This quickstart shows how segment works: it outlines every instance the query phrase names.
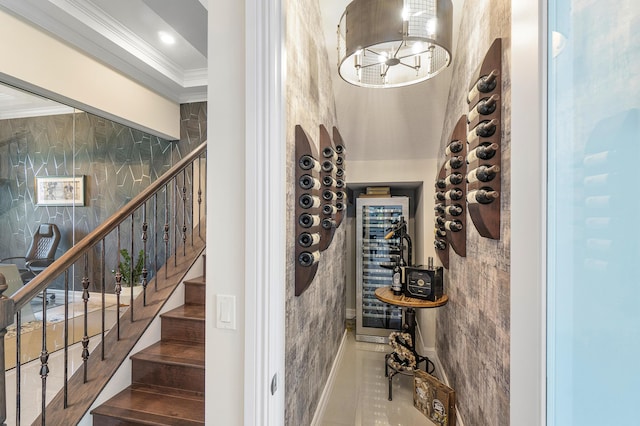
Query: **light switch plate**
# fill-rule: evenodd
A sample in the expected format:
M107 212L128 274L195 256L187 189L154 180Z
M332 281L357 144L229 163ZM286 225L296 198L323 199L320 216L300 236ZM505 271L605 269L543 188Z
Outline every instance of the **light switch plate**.
M236 305L235 296L231 295L216 295L216 327L222 329L229 329L236 330Z

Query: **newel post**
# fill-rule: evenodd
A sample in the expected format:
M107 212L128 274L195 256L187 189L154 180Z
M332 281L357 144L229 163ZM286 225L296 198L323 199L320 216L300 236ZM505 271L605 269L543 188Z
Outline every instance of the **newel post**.
M8 288L4 275L0 273L0 425L5 426L6 424L6 389L5 366L5 350L4 337L7 331L7 326L13 323L14 314L15 309L13 300L3 294Z

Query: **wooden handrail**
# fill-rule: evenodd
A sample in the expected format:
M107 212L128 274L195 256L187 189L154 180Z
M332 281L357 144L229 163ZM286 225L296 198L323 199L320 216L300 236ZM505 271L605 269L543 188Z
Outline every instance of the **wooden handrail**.
M14 303L14 312L18 310L27 304L47 287L50 282L70 267L89 249L99 242L115 229L165 185L199 157L206 149L207 142L204 142L172 167L158 179L152 183L122 208L82 239L48 267L10 297Z

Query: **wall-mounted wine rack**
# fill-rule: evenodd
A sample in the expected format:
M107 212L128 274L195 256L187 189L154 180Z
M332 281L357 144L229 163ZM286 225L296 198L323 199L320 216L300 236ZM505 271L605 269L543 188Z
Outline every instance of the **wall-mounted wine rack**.
M465 142L467 118L463 115L458 121L452 133L445 151L444 180L436 182L436 186L441 188L444 186L443 190L436 192L436 210L439 206L444 216L435 224L440 224L444 229L448 243L460 257L466 257L466 229L467 225L465 207L466 190L465 179L467 168L466 160L467 146Z
M435 213L434 236L434 247L443 267L447 269L449 268L449 247L446 230L443 225L446 220L446 216L444 208L439 208L440 204L444 205L444 201L438 198L441 193L444 194L446 187L444 181L446 177L446 173L445 164L443 164L436 179L435 188ZM443 196L439 198L445 198Z
M295 295L299 296L308 288L316 274L320 257L321 225L321 184L320 177L321 167L315 147L311 139L300 125L296 125L295 131L296 185L295 195L296 199L295 220L296 237L295 250Z
M468 145L467 164L467 204L470 217L481 236L493 239L500 239L500 204L497 200L501 190L501 178L500 174L501 160L501 101L502 97L501 64L502 50L501 39L496 39L491 46L478 70L474 73L467 98L469 106L467 141Z
M346 187L346 147L342 138L337 128L333 126L333 140L335 149L337 156L336 162L337 170L336 186L337 194L337 201L336 203L337 211L335 218L338 227L339 227L346 213L348 201Z
M320 125L320 158L321 167L320 178L322 183L321 190L321 220L320 241L319 250L322 252L328 248L333 238L337 225L336 217L337 211L337 187L336 183L337 175L337 166L336 164L338 156L330 134L324 125Z
M301 126L297 125L295 129L295 155L296 161L295 180L295 195L296 199L295 220L296 237L295 248L295 295L299 296L307 289L316 275L321 252L327 249L331 243L336 230L340 226L346 210L347 200L345 178L345 148L344 143L337 129L333 127L333 139L324 125L319 127L320 153L316 152L315 144Z

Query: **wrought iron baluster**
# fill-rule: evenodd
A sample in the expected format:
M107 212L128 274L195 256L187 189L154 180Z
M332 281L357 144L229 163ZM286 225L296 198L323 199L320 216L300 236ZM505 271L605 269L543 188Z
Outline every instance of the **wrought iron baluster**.
M21 312L19 309L16 313L16 379L16 426L20 426L21 416Z
M120 341L120 299L122 287L121 283L122 279L122 274L119 266L120 260L121 240L120 229L120 225L117 225L117 257L116 264L115 283L116 305L116 318L117 336L117 340Z
M142 277L143 295L143 305L146 306L147 302L146 296L147 281L148 272L146 259L147 255L147 243L148 233L147 210L147 203L145 202L142 207L143 209L142 239L143 245L143 267L141 273Z
M68 358L69 336L69 271L70 270L66 269L64 275L64 319L64 387L64 408L68 408Z
M186 167L183 171L182 197L183 205L183 217L182 234L183 252L183 256L186 256L186 246L187 234L186 236L187 228L186 224L187 222L187 209L186 205L187 201L187 194L186 179L187 181Z
M157 291L158 277L157 278L158 270L158 195L157 191L154 195L154 224L153 228L154 232L154 274L155 278L154 285L156 291Z
M191 245L193 248L194 242L194 228L193 224L194 216L194 205L191 201L190 206L190 221L191 233L190 231L191 237ZM195 165L193 161L191 164L190 187L190 192L192 201L193 197L195 186L194 180L195 174Z
M87 383L89 350L88 347L89 343L88 330L88 312L89 290L88 290L90 282L88 275L88 254L84 253L84 275L82 282L83 291L82 295L84 307L84 320L83 322L84 326L82 342L83 351L82 349L83 369L84 370L83 377L83 382Z
M168 276L168 270L169 248L169 232L170 226L169 222L168 193L168 187L166 184L164 188L165 190L164 196L165 216L165 222L164 229L163 240L165 244L165 280Z
M104 362L105 356L105 339L106 317L106 308L105 291L106 281L105 274L106 276L105 259L105 251L106 249L105 240L103 237L102 241L101 264L100 270L101 272L101 295L102 309L101 322L102 320L101 329L101 358Z
M201 156L198 156L198 160L197 158L198 164L198 234L201 239L201 225L202 199L202 189L201 185L202 173L202 167Z
M174 260L174 267L177 267L177 249L178 217L178 209L177 202L178 204L177 198L178 194L177 193L177 187L178 183L177 178L177 174L173 179L173 200L174 222L173 232L174 234L174 246L173 250Z
M135 263L134 248L134 242L135 222L134 220L135 216L135 212L131 214L131 248L130 255L131 253L129 281L130 297L130 307L129 305L131 323L135 322L134 321L134 308L133 304L134 298L133 292L134 280L134 267Z
M41 411L42 426L46 425L46 388L49 369L48 364L49 354L47 350L46 334L47 308L47 291L45 287L42 293L42 349L40 357L41 364L40 373L42 383L41 388L42 392Z

